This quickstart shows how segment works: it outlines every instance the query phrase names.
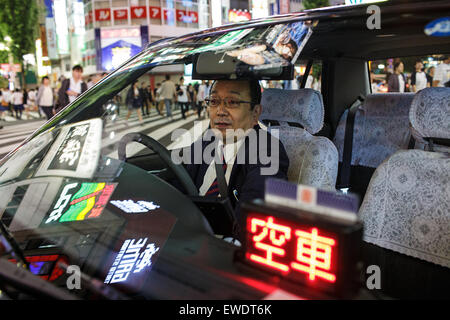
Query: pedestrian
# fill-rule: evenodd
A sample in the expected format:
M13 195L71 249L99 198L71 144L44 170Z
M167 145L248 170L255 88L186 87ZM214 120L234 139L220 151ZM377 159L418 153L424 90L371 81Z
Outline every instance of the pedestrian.
M142 115L145 116L149 115L149 94L146 87L144 82L141 83L141 88L139 88L139 92L141 101L141 107Z
M195 114L195 111L193 111L197 108L195 108L196 94L194 87L190 83L187 87L187 91L189 102L189 107Z
M4 96L5 97L3 93L4 91L3 87L0 91L0 120L2 121L6 120L4 118L4 112L8 110L8 103L4 100Z
M161 98L164 102L166 109L166 116L171 118L172 119L173 119L171 110L173 101L175 101L177 95L176 93L176 89L175 85L170 79L170 75L167 74L165 77L166 80L162 83L160 90L160 94Z
M44 113L47 118L47 120L50 120L53 116L53 111L54 99L53 90L50 85L50 80L48 76L44 76L41 81L41 85L39 88L37 95L36 102L38 106L39 110L40 110Z
M30 117L29 110L30 112L28 105L28 93L26 89L24 89L22 90L23 96L23 104L25 112L26 118L29 119Z
M196 103L197 103L197 110L198 116L200 119L201 115L201 114L205 105L205 100L208 96L207 97L208 88L205 80L202 80L202 82L198 87Z
M431 87L433 86L433 82L434 76L435 68L434 66L430 66L427 70L426 72L427 76L427 80L429 84L430 88Z
M21 120L23 109L24 111L23 100L23 92L18 88L16 88L15 91L12 96L12 100L13 108L15 112L16 119Z
M10 114L12 117L13 115L12 107L11 103L12 97L12 93L8 87L7 87L3 90L2 97L2 104Z
M136 110L139 119L139 123L142 124L143 120L142 119L141 108L141 104L142 104L137 81L135 81L130 88L127 94L126 99L126 104L128 108L128 113L126 117L127 122L133 110Z
M436 87L450 87L450 56L444 56L443 61L442 63L437 65L435 69L433 81L433 86Z
M33 111L38 111L39 116L41 116L41 114L37 108L36 107L36 90L32 89L28 91L28 105L30 110Z
M155 101L154 92L151 87L151 85L148 85L147 90L148 94L149 108L151 113L151 107L155 105Z
M406 78L404 74L403 73L404 69L404 65L401 61L394 63L394 72L393 74L389 76L388 83L388 92L398 92L402 93L406 91Z
M58 92L58 99L54 110L55 114L61 110L66 106L71 103L81 94L87 90L87 84L82 80L83 68L79 65L75 65L72 69L72 74L71 78L63 80L60 88Z
M415 71L412 73L411 78L411 82L412 92L417 92L425 88L430 86L428 80L427 75L423 70L423 65L422 61L418 60L415 64Z
M161 83L157 83L155 88L154 89L155 106L157 111L160 116L161 114L161 108L162 100L160 95L161 87Z
M90 89L92 87L102 79L102 75L100 74L96 74L94 75L88 79L87 85L87 89Z
M177 100L179 105L181 109L182 117L184 119L186 119L186 113L188 110L188 104L189 100L187 92L187 88L184 84L184 78L182 77L178 80L180 81L177 92Z

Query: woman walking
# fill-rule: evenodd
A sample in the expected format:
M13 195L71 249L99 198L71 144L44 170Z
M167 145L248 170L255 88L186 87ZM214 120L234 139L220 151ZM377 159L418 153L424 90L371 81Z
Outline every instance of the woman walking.
M21 120L23 109L24 111L23 98L23 94L21 90L17 88L13 94L12 98L13 106L14 112L15 110L16 119Z
M142 121L141 105L142 105L140 92L139 90L137 81L132 84L132 85L127 94L126 101L126 102L128 109L128 113L126 117L127 122L133 110L136 110L139 119L139 123L142 124L143 120Z

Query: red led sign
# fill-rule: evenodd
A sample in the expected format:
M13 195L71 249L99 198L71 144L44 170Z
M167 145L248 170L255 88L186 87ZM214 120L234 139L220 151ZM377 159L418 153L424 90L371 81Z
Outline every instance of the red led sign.
M311 281L318 279L331 283L336 283L337 247L337 242L336 237L318 228L310 226L306 227L269 216L258 215L250 212L247 217L247 230L246 259L250 262L267 269L276 271L284 275L291 275L295 277L306 277Z

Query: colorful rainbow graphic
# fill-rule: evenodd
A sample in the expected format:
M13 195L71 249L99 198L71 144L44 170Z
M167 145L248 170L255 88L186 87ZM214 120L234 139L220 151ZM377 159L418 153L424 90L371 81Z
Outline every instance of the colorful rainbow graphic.
M59 220L59 222L64 222L86 220L84 219L98 217L103 209L106 205L114 189L116 184L110 183L82 183L80 189L71 198L68 209Z

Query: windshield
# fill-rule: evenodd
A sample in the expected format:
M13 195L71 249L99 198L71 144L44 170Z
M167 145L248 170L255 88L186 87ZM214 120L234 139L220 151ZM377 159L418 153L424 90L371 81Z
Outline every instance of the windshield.
M19 147L0 161L0 220L10 231L23 251L33 273L64 287L66 278L59 262L80 267L81 271L127 293L158 297L153 287L146 287L151 271L176 257L181 259L202 246L203 237L212 235L211 229L197 206L186 196L169 183L174 176L160 158L143 144L127 140L127 134L138 133L151 137L170 150L186 147L196 140L209 125L208 113L203 104L212 79L256 78L261 80L280 79L293 79L294 65L311 33L311 28L302 21L184 38L158 43L146 49L95 85L37 130ZM170 81L177 84L177 97L172 105L167 105L164 86ZM120 156L120 150L125 150L125 156Z

